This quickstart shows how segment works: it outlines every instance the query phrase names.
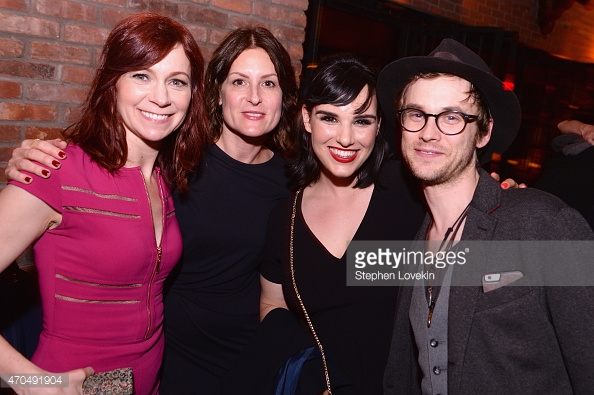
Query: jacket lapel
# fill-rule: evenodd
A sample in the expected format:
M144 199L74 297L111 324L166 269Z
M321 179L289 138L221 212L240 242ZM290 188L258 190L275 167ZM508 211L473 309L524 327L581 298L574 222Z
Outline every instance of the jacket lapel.
M478 286L453 286L450 291L448 318L448 387L450 393L458 393L460 388L465 354L468 342L478 296L482 293L482 288ZM497 219L490 215L500 206L501 189L498 183L490 177L490 175L479 168L480 178L471 203L462 234L462 240L492 240L497 223ZM456 269L453 273L452 283L456 285ZM480 285L480 279L476 278ZM479 267L477 271L481 272Z

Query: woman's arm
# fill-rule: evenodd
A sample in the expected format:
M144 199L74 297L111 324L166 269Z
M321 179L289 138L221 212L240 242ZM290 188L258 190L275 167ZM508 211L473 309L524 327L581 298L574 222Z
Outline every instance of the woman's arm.
M40 368L28 360L17 351L0 335L0 374L7 379L11 376L16 376L23 377L22 381L17 379L17 383L28 381L28 377L42 378L45 376L60 376L63 384L68 383L68 387L49 386L33 386L31 383L22 385L12 385L13 390L19 395L82 395L82 385L87 376L94 374L93 368L89 367L84 368L62 373L49 372Z
M36 139L27 139L22 142L20 147L13 150L12 155L5 170L6 179L16 181L27 184L32 182L32 178L21 172L26 171L35 174L43 178L47 178L51 175L50 171L40 166L38 163L43 164L49 168L59 169L61 165L60 160L65 159L67 154L63 151L67 145L65 141L58 139L47 141Z
M21 253L44 233L47 229L51 229L59 224L61 220L61 215L40 199L23 189L13 185L9 185L0 192L0 247L0 271L2 271L16 259Z
M269 281L262 276L260 276L261 287L260 310L260 320L262 321L267 314L272 310L278 308L288 309L284 296L281 284L274 283Z
M0 192L0 250L0 271L5 270L25 249L42 235L47 230L59 225L62 216L43 201L26 191L13 185L9 185ZM48 373L28 360L13 348L5 339L0 336L0 374L6 375L46 374ZM94 371L90 368L85 368L63 374L69 374L69 388L43 387L26 386L22 387L13 387L17 394L82 394L82 383L87 376Z

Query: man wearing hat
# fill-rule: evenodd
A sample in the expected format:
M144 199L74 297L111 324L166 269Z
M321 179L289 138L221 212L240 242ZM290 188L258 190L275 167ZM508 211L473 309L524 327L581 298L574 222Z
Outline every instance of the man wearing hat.
M446 39L428 56L403 58L388 65L379 75L378 96L388 121L396 120L402 130L402 155L414 176L420 179L429 211L416 237L420 240L437 240L445 250L460 240L593 240L594 236L588 225L578 213L550 195L533 189L502 190L497 182L479 167L479 162L488 162L493 152L504 152L514 139L520 125L521 111L515 94L505 89L478 55L454 40ZM511 286L504 282L496 286L454 286L461 269L451 266L439 283L416 283L421 286L401 287L390 354L384 382L385 394L570 394L594 393L594 347L589 339L594 326L594 289L590 287ZM522 279L505 277L510 282Z

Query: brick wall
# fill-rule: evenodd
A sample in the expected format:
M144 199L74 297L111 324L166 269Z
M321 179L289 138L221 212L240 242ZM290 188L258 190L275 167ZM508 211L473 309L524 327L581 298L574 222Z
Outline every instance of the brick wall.
M59 135L62 129L75 119L78 106L84 99L103 40L118 20L128 14L150 9L169 15L186 24L193 33L207 59L226 33L236 27L250 23L258 23L270 28L286 47L294 60L296 74L300 73L306 19L305 12L309 0L45 0L0 0L0 189L5 185L4 168L11 151L24 138L51 138ZM594 62L594 10L583 6L576 1L559 19L551 33L543 38L538 25L538 0L390 0L398 3L472 26L495 26L518 32L520 42L580 62Z
M184 23L192 32L207 60L225 35L234 28L248 24L259 24L269 28L288 50L294 62L296 73L300 73L305 33L307 0L86 0L0 0L0 188L5 186L4 168L13 148L26 138L54 138L75 119L78 107L85 97L102 44L113 26L124 16L146 10L158 11Z
M556 22L553 31L545 37L541 34L538 22L538 0L390 0L396 3L403 4L422 11L437 15L472 26L480 26L499 27L509 31L519 32L519 41L529 46L579 62L594 63L594 6L585 7L576 1Z

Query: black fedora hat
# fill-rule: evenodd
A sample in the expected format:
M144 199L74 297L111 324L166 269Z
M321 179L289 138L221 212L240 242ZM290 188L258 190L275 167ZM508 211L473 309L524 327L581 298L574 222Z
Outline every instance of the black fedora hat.
M404 87L419 73L435 72L455 75L469 81L485 96L493 121L493 128L490 141L481 154L479 160L483 163L488 162L494 152L502 153L509 147L515 138L519 129L521 118L521 109L517 97L513 92L505 88L502 81L495 77L487 65L478 55L462 44L452 39L445 39L427 56L417 56L401 58L387 65L381 72L378 78L377 96L384 113L388 126L395 125L397 99Z

